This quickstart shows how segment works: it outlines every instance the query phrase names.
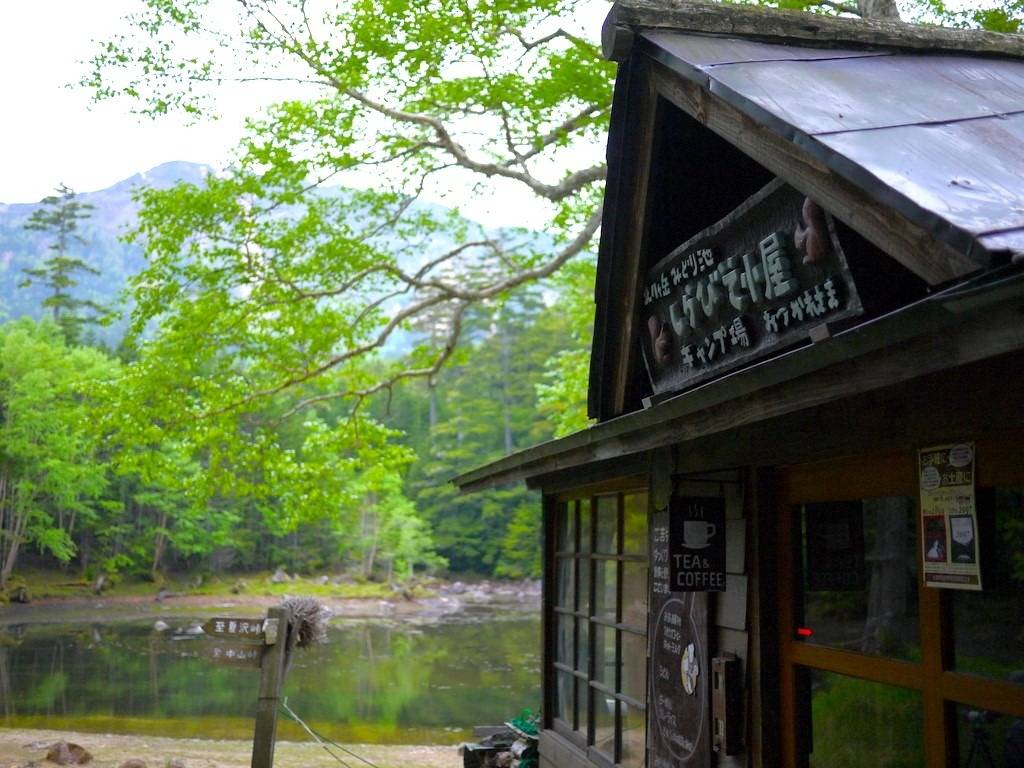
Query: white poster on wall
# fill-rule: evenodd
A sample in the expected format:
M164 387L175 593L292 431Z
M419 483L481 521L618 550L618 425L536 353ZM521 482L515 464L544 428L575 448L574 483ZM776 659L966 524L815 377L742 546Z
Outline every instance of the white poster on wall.
M925 448L919 451L919 474L921 529L924 581L927 586L973 590L982 590L975 488L975 451L973 442Z

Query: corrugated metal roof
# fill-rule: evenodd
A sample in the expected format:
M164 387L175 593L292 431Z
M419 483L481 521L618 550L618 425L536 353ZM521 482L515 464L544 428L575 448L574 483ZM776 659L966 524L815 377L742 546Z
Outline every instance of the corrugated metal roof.
M1024 61L978 56L814 48L669 31L647 31L642 34L655 58L803 147L836 171L958 249L1024 253L1024 221Z

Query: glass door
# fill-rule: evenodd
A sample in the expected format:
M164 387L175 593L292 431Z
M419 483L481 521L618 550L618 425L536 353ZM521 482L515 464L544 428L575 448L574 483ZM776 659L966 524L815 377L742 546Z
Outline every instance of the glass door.
M780 670L783 727L782 764L811 768L909 768L913 767L1024 768L1024 462L1020 458L1017 435L977 443L977 498L984 590L973 592L925 587L921 575L922 548L918 507L916 454L914 450L784 468L778 477Z

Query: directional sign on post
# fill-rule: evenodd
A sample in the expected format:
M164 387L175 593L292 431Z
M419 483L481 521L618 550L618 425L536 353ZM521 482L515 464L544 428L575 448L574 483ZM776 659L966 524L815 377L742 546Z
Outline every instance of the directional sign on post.
M279 701L291 651L296 644L301 644L297 628L293 626L293 607L287 603L279 607L269 608L266 619L250 619L234 617L215 617L203 623L203 629L208 638L202 654L216 663L246 667L258 667L261 672L255 724L251 768L273 768ZM315 601L309 601L314 616L321 610Z
M211 637L226 638L233 640L243 641L247 640L262 643L265 639L265 619L248 619L233 617L214 617L202 624L204 632Z
M263 646L252 643L241 643L222 641L212 641L203 648L203 655L215 663L230 666L253 667L259 668L263 651Z

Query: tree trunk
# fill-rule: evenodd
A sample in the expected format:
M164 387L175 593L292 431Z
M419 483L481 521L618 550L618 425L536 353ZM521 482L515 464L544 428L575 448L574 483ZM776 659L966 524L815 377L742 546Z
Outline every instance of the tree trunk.
M901 634L901 624L907 615L909 544L908 527L912 504L908 498L890 497L864 501L865 518L875 521L875 541L872 551L866 558L870 566L868 602L862 650L869 653L880 653L898 641Z
M504 431L504 447L506 455L511 454L514 448L511 421L508 385L511 376L510 363L510 348L507 331L503 321L500 326L501 354L501 363L502 377L501 381L503 425Z
M429 385L429 400L428 423L429 429L431 433L431 438L438 421L438 407L436 385L432 381Z
M857 8L859 13L862 18L868 19L902 21L895 0L857 0Z
M12 574L19 550L21 539L27 523L28 511L23 512L19 517L15 508L11 510L10 544L7 549L7 553L0 569L0 589L6 588L7 582Z
M160 567L166 544L166 536L163 532L167 523L167 513L164 511L159 514L158 525L159 530L156 535L154 545L154 553L151 570L151 576L155 582L160 570Z
M2 544L9 526L13 522L9 519L8 510L8 504L9 470L5 464L0 470L0 544ZM0 578L0 588L5 587L5 582ZM0 561L1 566L3 561Z
M377 550L378 526L375 512L376 494L370 494L363 509L362 526L362 536L365 548L363 555L363 575L368 579L372 576Z

